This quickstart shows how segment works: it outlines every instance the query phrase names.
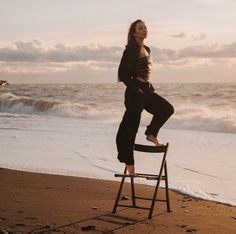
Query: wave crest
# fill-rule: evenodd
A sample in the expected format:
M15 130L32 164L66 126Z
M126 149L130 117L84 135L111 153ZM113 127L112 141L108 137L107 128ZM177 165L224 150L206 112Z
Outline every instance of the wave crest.
M19 114L49 114L66 117L71 117L81 115L89 112L93 112L95 109L87 105L83 105L79 103L66 103L51 101L39 100L26 97L23 97L17 96L11 93L4 93L0 95L0 112L14 113Z

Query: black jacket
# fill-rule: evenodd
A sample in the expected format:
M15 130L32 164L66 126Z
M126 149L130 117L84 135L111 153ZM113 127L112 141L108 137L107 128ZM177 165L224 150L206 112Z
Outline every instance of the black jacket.
M123 53L118 70L118 81L122 81L125 85L131 89L136 92L137 91L140 89L140 84L134 79L136 71L135 70L135 66L136 62L139 57L140 49L141 48L137 43L133 43L131 44L126 46L126 48ZM151 52L149 47L145 45L144 45L149 54Z

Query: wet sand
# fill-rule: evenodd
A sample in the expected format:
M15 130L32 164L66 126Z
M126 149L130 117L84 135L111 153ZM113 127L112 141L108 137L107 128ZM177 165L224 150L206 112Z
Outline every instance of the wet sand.
M171 206L172 212L166 212L166 203L160 202L156 202L152 220L148 218L148 211L146 210L119 207L116 214L111 214L119 184L118 182L77 177L44 174L19 171L0 168L0 229L0 233L43 233L136 233L149 234L156 233L166 234L179 233L202 233L217 234L236 233L236 207L215 202L198 199L173 191L170 192ZM136 194L140 196L151 197L154 190L152 186L136 185ZM130 184L126 182L123 195L130 196ZM143 206L149 206L149 201L138 200L138 205ZM164 190L160 189L159 198L164 198ZM124 200L123 204L131 203L131 200Z

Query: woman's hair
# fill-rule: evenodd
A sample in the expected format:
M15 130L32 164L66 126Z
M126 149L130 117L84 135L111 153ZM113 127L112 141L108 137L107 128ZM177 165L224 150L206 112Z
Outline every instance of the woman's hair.
M141 19L137 19L139 20L134 21L130 26L128 34L126 49L126 53L124 57L124 54L123 54L118 71L118 82L122 81L121 74L122 73L127 73L126 69L127 63L132 63L139 54L141 46L140 48L140 46L137 42L133 34L134 34L136 29L136 25L139 23L144 23Z
M136 42L135 38L133 34L134 34L136 29L136 25L139 23L143 23L145 22L140 19L137 19L137 20L133 22L130 26L127 39L127 45L132 44L134 42Z

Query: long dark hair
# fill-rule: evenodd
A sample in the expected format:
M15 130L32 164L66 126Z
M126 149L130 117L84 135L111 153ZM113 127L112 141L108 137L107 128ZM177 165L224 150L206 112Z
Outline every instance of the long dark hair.
M133 22L130 26L128 34L127 41L126 50L128 49L129 52L126 53L126 61L124 58L124 54L123 54L118 71L118 75L117 80L118 82L122 81L122 73L126 72L125 76L126 74L127 76L127 72L126 68L125 63L127 63L127 55L132 62L134 60L134 56L137 57L138 57L139 53L141 47L140 46L137 42L133 34L134 34L136 29L136 25L139 23L144 23L141 19L137 19L137 20ZM132 50L132 54L131 52Z
M130 26L127 39L127 45L129 45L137 42L136 41L136 40L133 34L134 34L136 29L136 25L139 23L143 23L145 22L140 19L137 19L137 20L133 22Z

